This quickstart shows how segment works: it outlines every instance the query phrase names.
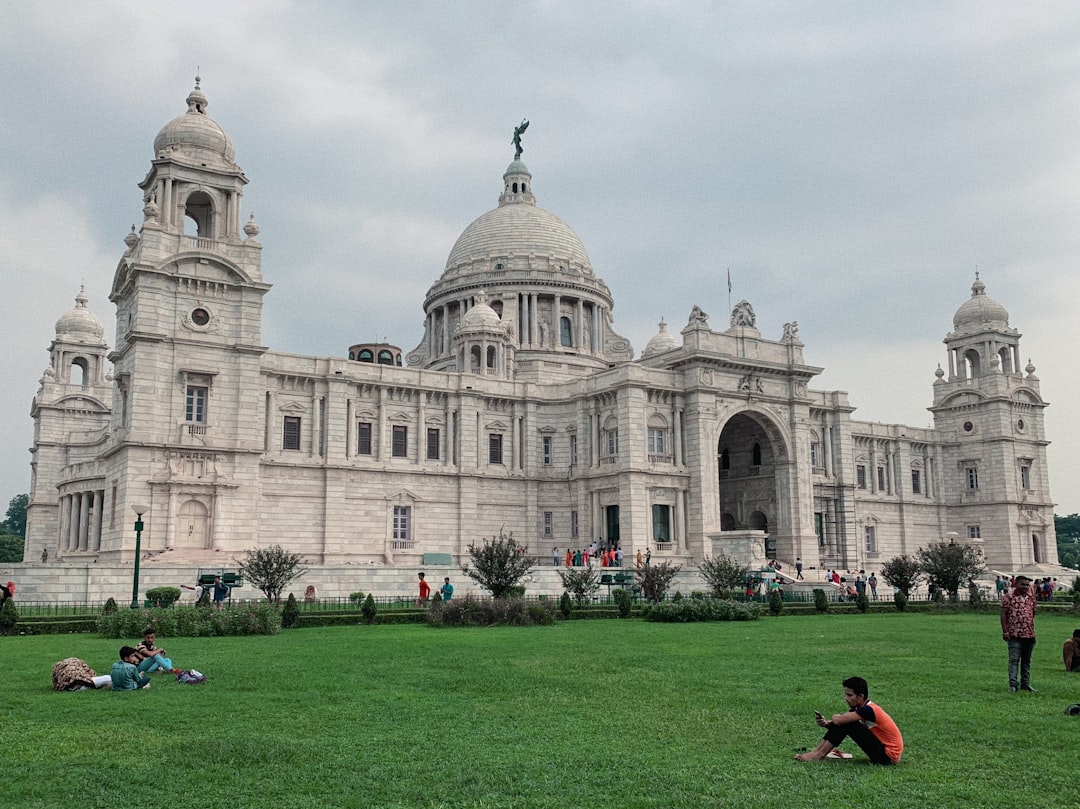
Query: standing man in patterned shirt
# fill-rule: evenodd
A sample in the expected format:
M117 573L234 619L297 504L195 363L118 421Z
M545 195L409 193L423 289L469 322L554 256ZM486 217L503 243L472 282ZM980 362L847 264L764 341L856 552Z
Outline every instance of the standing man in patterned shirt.
M1007 642L1009 656L1008 660L1009 686L1010 693L1019 690L1036 692L1030 681L1030 673L1032 652L1036 642L1034 625L1035 603L1034 594L1030 591L1031 579L1019 574L1014 581L1014 590L1001 598L1000 619L1003 639Z

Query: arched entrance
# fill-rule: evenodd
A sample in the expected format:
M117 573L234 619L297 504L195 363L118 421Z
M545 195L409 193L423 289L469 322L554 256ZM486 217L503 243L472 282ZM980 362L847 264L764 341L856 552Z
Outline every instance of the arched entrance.
M197 500L191 499L184 502L180 508L177 522L175 547L195 549L208 549L209 531L209 517L207 507Z
M1032 534L1032 538L1033 560L1035 564L1041 564L1043 561L1042 557L1040 539L1038 534Z
M751 413L741 413L732 417L723 428L717 445L718 497L722 531L736 531L757 530L767 532L779 522L776 471L777 457L783 455L778 438L770 435L778 432L762 415Z

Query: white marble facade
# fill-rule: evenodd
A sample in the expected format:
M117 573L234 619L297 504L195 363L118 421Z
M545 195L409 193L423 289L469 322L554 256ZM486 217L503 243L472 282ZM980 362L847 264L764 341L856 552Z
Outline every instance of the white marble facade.
M115 306L117 345L110 351L82 292L58 324L49 367L32 404L35 428L26 553L72 564L125 564L133 559L132 505L144 507L143 550L194 567L261 544L280 543L328 569L349 564L418 565L435 553L459 562L467 544L505 528L544 558L548 550L616 540L629 557L648 546L656 556L692 564L723 549L753 561L767 554L822 567L866 568L956 532L960 540L977 539L995 570L1035 569L1057 563L1040 386L1031 364L1021 369L1020 336L977 278L945 338L948 356L933 385L933 429L855 421L845 393L811 388L819 368L806 364L796 322L777 335L762 335L747 301L715 321L695 305L677 335L664 324L639 357L613 327L613 298L570 226L536 204L529 169L516 158L503 174L499 204L465 229L423 303L426 330L416 348L388 364L335 356L301 356L269 350L261 345L261 305L271 288L261 275L257 224L240 220L244 176L227 134L206 115L207 98L196 84L185 113L165 126L154 141L155 156L142 184L143 224L128 236L109 297ZM195 221L198 237L185 235L184 219Z

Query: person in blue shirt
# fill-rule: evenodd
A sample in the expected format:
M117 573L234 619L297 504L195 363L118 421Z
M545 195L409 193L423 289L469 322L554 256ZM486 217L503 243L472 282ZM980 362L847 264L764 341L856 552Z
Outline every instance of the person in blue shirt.
M454 589L453 585L450 583L450 579L446 577L443 584L440 589L440 593L443 601L445 602L451 600L453 595Z
M122 646L119 651L120 660L112 665L110 673L113 691L129 691L150 687L150 676L138 672L137 665L141 659L137 650L129 646Z

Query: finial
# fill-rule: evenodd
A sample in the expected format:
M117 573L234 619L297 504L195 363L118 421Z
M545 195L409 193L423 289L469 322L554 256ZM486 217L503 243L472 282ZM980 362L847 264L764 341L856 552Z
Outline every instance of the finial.
M520 159L523 149L521 142L521 136L527 129L530 122L524 118L519 126L515 127L512 142L515 148L515 154L514 159L516 160Z
M195 80L197 90L198 89L201 81L201 77L200 76L201 70L200 66L197 66L197 70Z

